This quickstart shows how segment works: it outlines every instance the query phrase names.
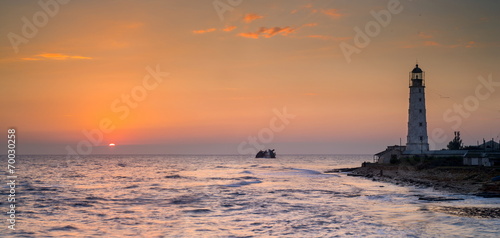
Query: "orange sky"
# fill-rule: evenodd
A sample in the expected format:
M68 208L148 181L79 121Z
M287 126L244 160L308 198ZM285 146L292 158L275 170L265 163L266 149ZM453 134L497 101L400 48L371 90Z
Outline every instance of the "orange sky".
M500 6L497 2L490 1L480 4L470 1L242 1L232 7L228 1L69 1L53 1L46 8L33 1L13 1L0 3L0 36L0 90L1 128L15 127L18 131L19 153L32 154L43 153L66 154L68 147L75 149L81 141L89 140L82 131L97 130L102 119L111 122L113 130L103 134L103 139L92 148L92 153L208 153L237 154L239 145L267 128L275 116L274 110L286 110L295 116L283 130L273 132L272 139L265 145L284 153L375 153L392 144L399 144L399 137L405 144L408 100L408 75L417 60L426 73L429 138L438 129L446 134L438 139L434 149L444 148L455 130L460 130L465 144L474 144L483 138L499 140L500 86L482 89L481 93L487 95L468 107L467 116L460 116L460 124L450 118L459 114L453 110L455 105L474 102L480 76L493 82L500 82L498 68L500 48L499 18L495 12ZM157 66L169 75L132 107L124 102L123 95L138 93L150 66L154 70ZM374 32L365 47L358 47L356 27L366 34L366 27ZM349 44L360 51L345 58L341 44ZM382 24L375 19L383 13L390 13L390 19ZM111 150L103 147L112 141L118 145ZM0 152L5 153L6 141L2 140ZM126 106L128 113L116 108Z

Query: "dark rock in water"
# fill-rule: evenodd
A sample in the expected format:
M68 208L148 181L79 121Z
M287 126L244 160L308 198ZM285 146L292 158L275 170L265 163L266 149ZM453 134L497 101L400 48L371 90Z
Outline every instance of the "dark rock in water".
M185 196L181 196L176 198L175 198L170 201L171 204L191 204L199 201L201 199L198 197Z
M334 169L325 171L324 173L336 173L347 172L351 172L359 168L340 168L338 169Z
M75 227L70 225L66 225L68 226L60 227L54 227L48 230L53 231L66 231L73 230L77 230L79 229Z
M202 208L200 209L186 210L183 212L192 213L204 213L211 212L211 210L210 209L206 209Z
M251 179L259 179L257 177L249 176L245 176L238 178L241 179L248 180Z
M364 175L356 174L352 173L348 173L347 176L360 177L364 177Z
M445 206L441 207L436 207L432 210L458 216L470 217L491 218L500 218L500 208L490 207L456 207Z
M94 206L90 203L92 202L83 201L81 202L77 202L71 205L74 207L90 207Z
M495 193L481 192L483 193L478 193L474 195L486 198L495 198L500 197L500 194L496 193Z
M439 197L421 197L417 200L433 201L454 201L465 200L460 198L455 198Z
M255 158L276 158L276 154L274 149L269 149L267 150L261 150L257 153Z
M167 176L163 177L165 178L181 178L181 176L179 175L169 175Z

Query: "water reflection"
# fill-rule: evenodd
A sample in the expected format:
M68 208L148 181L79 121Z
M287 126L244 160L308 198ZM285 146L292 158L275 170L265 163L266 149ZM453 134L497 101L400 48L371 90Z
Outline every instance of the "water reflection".
M272 236L329 237L333 236L398 237L469 236L493 237L500 230L498 220L456 216L436 210L435 207L479 205L484 206L497 206L499 200L441 193L427 189L402 187L361 178L335 174L323 174L319 172L333 168L348 167L366 160L370 160L372 156L283 156L278 160L252 159L236 156L143 156L89 157L75 161L67 161L65 157L52 156L46 157L22 157L20 198L19 230L6 236L58 237L62 236L119 237L145 237L176 236L185 237L208 236ZM417 200L420 195L461 197L463 201L433 202Z

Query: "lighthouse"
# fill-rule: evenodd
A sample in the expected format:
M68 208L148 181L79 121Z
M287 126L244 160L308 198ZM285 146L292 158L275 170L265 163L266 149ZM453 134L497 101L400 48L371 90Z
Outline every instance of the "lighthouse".
M425 75L421 68L420 69L417 63L415 67L410 73L409 78L409 84L410 92L409 99L408 122L408 129L406 149L404 153L407 154L424 154L429 151L429 148L427 132L426 111L425 100Z

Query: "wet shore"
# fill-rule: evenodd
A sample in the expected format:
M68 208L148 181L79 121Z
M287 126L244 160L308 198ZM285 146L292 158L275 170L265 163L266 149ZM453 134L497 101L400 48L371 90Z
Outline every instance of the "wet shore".
M492 181L492 178L500 175L500 168L474 167L443 167L427 168L423 169L416 166L404 165L392 165L369 163L364 163L362 167L330 170L324 173L335 173L340 172L347 173L348 176L358 176L367 178L376 181L389 182L398 185L404 186L431 187L439 191L485 197L500 197L500 181ZM458 207L440 206L435 208L437 211L459 216L463 216L487 218L500 218L500 207L493 208L479 207ZM447 201L443 198L420 198L421 200L440 201Z

